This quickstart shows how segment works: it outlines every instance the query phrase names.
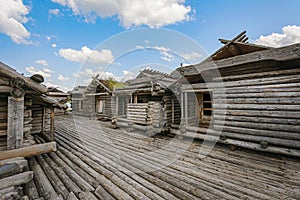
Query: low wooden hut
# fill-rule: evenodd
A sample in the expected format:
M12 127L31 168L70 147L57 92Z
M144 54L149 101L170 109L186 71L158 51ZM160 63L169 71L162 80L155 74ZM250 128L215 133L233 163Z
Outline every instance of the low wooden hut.
M99 79L99 75L98 75L92 79L91 83L87 86L80 86L73 89L72 93L73 110L74 114L90 117L96 118L102 120L111 120L112 116L111 103L112 87L109 80L103 80Z
M0 132L1 150L8 150L20 148L27 145L30 145L30 139L33 134L42 134L49 141L54 141L54 108L65 108L65 105L59 103L54 99L47 96L48 88L39 83L43 82L43 77L39 75L34 75L29 78L18 73L13 69L6 65L0 62Z
M179 103L176 94L169 88L177 79L168 74L153 70L145 69L134 79L127 82L128 86L118 89L113 92L114 108L114 117L119 125L151 130L154 128L160 129L164 127L168 127L171 123L178 124L180 123L180 114ZM173 112L173 110L178 110L178 112Z
M268 152L278 153L297 156L300 156L300 85L300 44L296 44L289 46L278 48L273 48L249 44L244 31L232 40L219 40L225 45L214 53L206 60L198 64L177 69L182 75L181 81L184 80L188 82L181 85L182 121L180 134L197 138L210 140L241 147Z
M60 104L54 99L46 96L48 89L40 83L44 81L42 75L34 75L29 78L18 73L13 69L6 65L0 62L0 199L28 199L23 190L23 186L33 184L33 171L28 171L28 164L25 158L49 152L56 151L56 142L54 142L54 108L65 108L64 105ZM36 144L33 135L37 134L44 139L44 143L40 144Z

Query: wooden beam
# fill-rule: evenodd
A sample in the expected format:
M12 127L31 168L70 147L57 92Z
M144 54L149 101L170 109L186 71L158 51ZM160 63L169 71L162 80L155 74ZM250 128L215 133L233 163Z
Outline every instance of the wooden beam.
M55 138L54 133L54 108L51 108L50 119L50 138L49 136L50 141L54 141Z
M189 93L184 93L184 98L185 96L184 100L185 106L185 115L184 113L185 117L185 123L187 126L188 122L188 99L187 94Z
M1 179L0 182L0 189L2 189L13 186L18 186L26 183L33 179L33 172L31 171L27 171L29 172L24 172L16 175Z
M17 149L2 151L0 151L0 160L2 160L17 157L29 157L45 153L56 151L56 142L50 142L48 143L38 144L25 147Z
M24 97L19 98L9 97L8 98L8 111L7 138L7 149L9 150L14 149L21 148L23 143L23 128L24 108Z

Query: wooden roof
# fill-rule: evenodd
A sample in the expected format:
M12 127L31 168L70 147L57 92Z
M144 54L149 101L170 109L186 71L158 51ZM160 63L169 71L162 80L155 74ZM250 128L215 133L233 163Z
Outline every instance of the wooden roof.
M270 49L272 49L273 48L254 44L252 44L248 43L248 38L246 35L246 31L243 31L231 40L219 39L219 41L225 46L223 46L210 56L208 59L216 60L220 60L231 57L239 55L242 55L254 52Z
M61 104L56 100L47 96L48 92L48 88L44 85L38 83L30 78L18 73L17 71L5 64L1 62L0 63L0 75L10 78L17 78L23 82L22 88L24 88L25 92L25 94L29 90L33 91L35 92L30 94L30 95L37 100L41 102L41 104L48 105L46 106L61 108L59 109L67 108L66 105Z
M207 59L198 64L182 67L175 69L184 77L181 79L187 79L192 82L199 82L203 81L203 76L210 78L215 78L216 74L217 73L213 73L218 71L219 75L238 75L251 73L264 72L271 71L271 70L289 67L299 65L300 59L300 44L296 44L288 46L277 48L272 48L264 47L257 45L240 42L235 40L233 41L227 41L220 40L223 42L227 42L225 45L213 54ZM240 47L242 53L235 55L229 54L228 44L232 44L236 47Z
M139 75L134 79L127 81L128 85L128 86L123 88L117 89L113 92L118 93L122 93L126 92L129 93L143 91L143 92L152 90L154 85L158 85L161 87L166 89L174 83L175 83L177 79L173 77L166 73L161 72L154 70L146 69L142 71L141 71Z

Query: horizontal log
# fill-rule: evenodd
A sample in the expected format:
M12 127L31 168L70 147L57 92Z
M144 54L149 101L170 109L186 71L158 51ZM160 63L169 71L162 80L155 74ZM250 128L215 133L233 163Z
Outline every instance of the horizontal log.
M291 98L296 97L300 97L300 92L277 92L275 93L247 93L229 94L224 93L222 94L214 94L214 99L223 98L221 99L234 98L268 98L273 97L277 98L282 97L286 97Z
M250 110L220 110L216 109L215 111L214 109L214 114L218 115L222 115L241 116L246 116L261 117L265 117L280 118L299 119L300 119L300 112L291 112L273 111L268 111Z
M28 182L33 179L33 172L31 171L27 171L29 172L25 172L15 175L11 176L6 178L0 179L0 189L2 189L13 186L19 186Z
M283 98L254 98L256 97L249 98L243 97L245 98L230 98L232 99L226 98L221 98L219 97L213 100L213 102L217 104L223 103L225 102L228 104L286 104L290 105L300 104L300 98L295 97Z
M0 154L0 160L2 160L17 157L29 157L45 153L56 151L56 142L48 142L50 143L38 144L29 146L17 149L11 150L1 151Z
M263 130L269 130L280 131L291 132L300 133L300 126L291 125L279 124L266 123L252 122L248 122L232 121L224 120L226 121L220 120L214 120L214 124L223 125L223 124L228 126L241 127L256 129Z
M215 135L209 135L192 132L187 132L183 134L182 134L177 130L172 129L171 132L180 135L187 137L209 141L215 142L219 142L225 144L234 145L236 146L254 150L257 150L265 152L269 152L277 154L282 154L292 156L300 157L300 150L284 147L269 146L266 148L262 148L260 144L258 143L251 142L247 141L243 141L229 138L227 138L224 140L220 140L220 137Z
M220 125L215 124L214 127L214 129L229 132L246 134L251 135L255 135L273 137L289 139L292 139L299 140L299 135L298 133L286 132L270 130L265 130L249 128L241 127L236 127Z
M233 121L248 122L265 123L276 124L295 125L300 125L300 120L296 119L291 119L287 118L281 119L283 118L264 117L257 116L255 117L243 116L219 115L216 113L214 113L214 119L219 120Z
M191 90L192 88L199 89L207 89L228 88L235 87L233 88L242 87L247 87L245 86L253 87L251 86L258 87L273 87L269 85L277 85L284 84L282 85L289 84L298 84L300 80L300 75L292 75L294 76L276 77L266 78L262 78L246 80L235 81L227 82L220 82L206 83L204 86L203 83L198 83L190 85L189 87L187 86L186 85L187 89Z
M235 88L225 88L225 93L227 94L231 94L248 93L262 93L283 92L300 92L300 87L296 87L292 88L291 87L281 88L262 88L258 87L254 88L244 87L239 87ZM219 94L219 93L223 94L224 92L224 90L213 90L214 95L215 94Z
M263 110L286 111L300 111L300 105L292 105L294 106L286 105L275 105L269 104L271 105L266 104L260 105L262 104L226 104L225 102L222 104L213 104L213 107L215 110L220 109L226 109L230 110L230 109L249 110Z
M236 75L230 76L221 77L217 77L213 80L219 81L221 80L223 81L227 81L241 79L248 79L260 77L276 76L283 75L288 75L299 74L300 72L300 70L298 69L291 69L287 70L280 70L268 72L263 72L247 74Z

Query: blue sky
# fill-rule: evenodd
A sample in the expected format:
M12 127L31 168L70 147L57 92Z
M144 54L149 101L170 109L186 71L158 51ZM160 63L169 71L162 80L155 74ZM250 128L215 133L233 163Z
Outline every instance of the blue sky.
M143 0L34 0L0 0L0 60L14 68L19 72L29 76L34 73L39 73L45 76L45 85L57 87L65 91L72 89L74 85L87 84L92 76L98 73L104 77L112 76L118 80L126 80L134 77L138 71L146 67L156 68L166 72L170 72L182 63L197 63L220 47L219 38L230 39L245 29L250 41L256 43L278 47L300 42L300 0L253 0L249 1L233 0Z

